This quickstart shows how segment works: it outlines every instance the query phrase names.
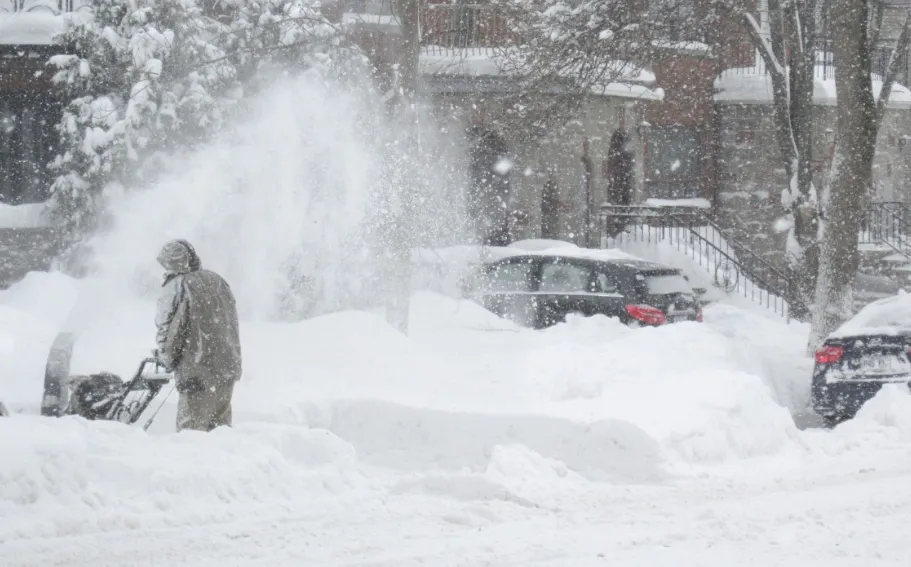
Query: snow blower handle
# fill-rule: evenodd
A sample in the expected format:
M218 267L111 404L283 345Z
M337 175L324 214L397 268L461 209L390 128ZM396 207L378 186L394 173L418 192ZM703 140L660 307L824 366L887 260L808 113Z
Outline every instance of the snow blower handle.
M155 371L157 375L163 368L166 373L171 373L171 369L161 360L160 353L158 348L154 348L150 351L152 355L150 360L154 362L155 366Z

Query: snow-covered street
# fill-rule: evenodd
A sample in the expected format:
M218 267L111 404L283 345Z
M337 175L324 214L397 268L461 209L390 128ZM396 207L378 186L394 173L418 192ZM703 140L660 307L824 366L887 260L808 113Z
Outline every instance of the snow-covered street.
M831 430L797 428L791 414L805 408L811 361L804 356L806 326L735 305L717 304L706 309L705 322L633 330L606 318L576 319L541 332L517 328L474 305L425 292L413 296L411 337L404 337L370 312L340 312L297 323L250 323L242 327L247 370L235 396L235 428L211 433L173 433L176 396L170 398L149 433L119 424L36 417L46 354L60 321L53 316L66 311L83 285L58 274L33 274L0 296L2 307L2 396L15 415L0 421L0 552L5 566L385 565L650 565L903 565L911 545L902 534L911 512L911 395L887 388L852 421ZM151 303L108 298L108 307L83 329L74 356L74 372L109 370L128 376L151 342Z

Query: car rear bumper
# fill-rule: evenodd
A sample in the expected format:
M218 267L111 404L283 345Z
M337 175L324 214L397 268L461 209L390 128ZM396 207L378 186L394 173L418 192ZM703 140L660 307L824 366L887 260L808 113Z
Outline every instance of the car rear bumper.
M818 414L826 417L845 416L853 416L864 404L875 396L885 384L904 384L911 387L911 375L905 379L894 379L886 381L849 381L827 382L821 377L814 378L811 396L812 409Z

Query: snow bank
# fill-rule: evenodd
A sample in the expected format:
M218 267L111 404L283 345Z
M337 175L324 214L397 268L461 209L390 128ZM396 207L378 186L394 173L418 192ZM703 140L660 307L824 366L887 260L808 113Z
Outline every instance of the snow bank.
M32 272L10 289L0 291L0 398L12 412L24 410L37 411L42 397L45 366L49 349L58 332L63 326L77 300L77 287L71 279L58 273Z
M113 423L89 422L75 418L51 419L21 416L0 419L0 521L0 545L26 538L74 536L91 532L132 529L141 530L207 524L240 518L265 505L284 508L332 509L335 499L357 485L354 450L329 432L260 424L244 424L206 434L194 432L158 437L145 435L141 430Z
M842 338L852 336L879 335L895 335L911 332L911 295L900 289L897 295L878 300L865 306L852 318L844 323L828 336L832 338Z
M682 323L655 328L629 329L615 320L597 317L588 319L576 319L543 332L550 339L527 354L522 367L531 379L549 383L554 396L561 400L559 413L580 417L608 416L638 425L657 440L671 460L678 463L703 464L772 455L791 450L796 430L787 408L775 402L768 387L744 351L765 337L730 337L724 325L716 329L712 324Z
M453 452L452 462L473 461L454 448L451 430L465 432L477 455L514 437L543 456L570 464L581 460L557 451L577 444L579 454L594 458L596 442L585 441L600 423L609 423L614 446L623 446L628 463L654 462L658 446L663 459L687 463L720 462L785 451L795 429L785 406L795 405L804 392L794 384L806 384L805 368L787 370L801 342L780 323L729 306L706 310L706 324L675 324L656 329L630 329L607 317L576 319L541 332L516 327L470 302L424 293L413 297L410 337L390 328L379 314L354 311L334 313L293 324L246 321L241 328L246 371L236 390L235 417L242 423L267 422L328 428L361 449L379 444L378 429L390 428L387 452L420 455ZM83 321L72 361L73 373L111 371L127 377L153 345L152 303L110 297L110 304L93 307L91 320ZM64 310L40 305L37 280L31 279L9 290L5 297L23 306L20 319L10 321L17 327L28 321L24 331L7 330L5 352L23 354L2 360L12 370L22 369L10 388L17 403L38 405L46 353L60 320L49 317ZM166 435L173 430L174 395L153 426L153 433ZM562 441L543 446L546 429L563 432ZM606 475L633 474L602 465L597 466ZM49 277L44 285L49 292L64 281ZM409 440L409 431L428 441L421 446ZM370 443L358 441L361 434L375 435ZM329 419L326 412L349 416ZM628 465L645 472L651 466Z

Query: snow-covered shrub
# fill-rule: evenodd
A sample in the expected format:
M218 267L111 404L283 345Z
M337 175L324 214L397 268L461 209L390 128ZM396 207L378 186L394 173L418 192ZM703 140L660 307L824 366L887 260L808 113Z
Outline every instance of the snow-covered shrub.
M132 188L150 184L166 167L168 156L190 151L219 132L250 90L246 86L264 71L293 67L330 66L342 42L335 26L321 14L317 0L229 0L214 4L200 0L92 0L94 19L78 21L56 39L68 54L52 56L48 63L54 73L53 80L67 103L59 125L60 151L50 166L57 173L52 188L51 213L77 235L91 229L98 220L104 191L111 186Z

